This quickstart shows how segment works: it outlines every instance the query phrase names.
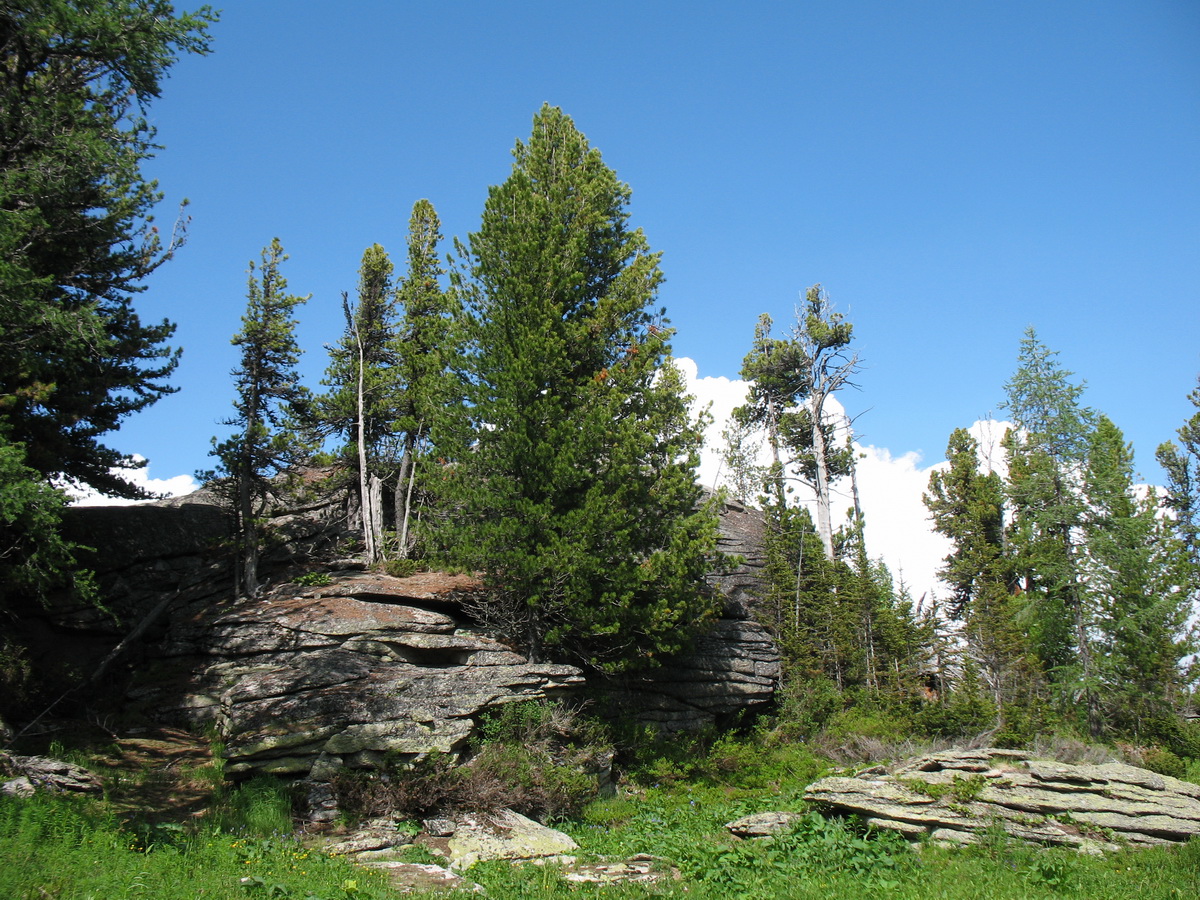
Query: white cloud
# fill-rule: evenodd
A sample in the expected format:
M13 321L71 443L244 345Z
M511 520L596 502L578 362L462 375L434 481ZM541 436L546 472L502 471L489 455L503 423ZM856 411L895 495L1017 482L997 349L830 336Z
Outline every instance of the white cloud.
M162 479L150 478L149 466L134 470L114 469L112 473L155 495L171 497L184 495L195 491L198 487L191 475L179 475ZM66 490L74 506L130 505L141 501L104 496L88 487L80 485L67 485ZM143 461L144 457L134 455L134 461Z
M922 498L934 468L945 468L946 462L923 466L920 454L912 451L895 457L888 448L854 444L859 454L857 477L865 521L868 551L873 558L882 558L897 580L903 578L915 600L945 593L936 573L950 547L948 540L933 531ZM700 483L715 487L722 481L720 453L724 445L721 434L733 408L745 401L748 382L720 377L699 377L696 363L687 357L676 360L687 381L689 392L695 396L697 411L711 402L714 420L707 430L699 474ZM1003 455L1000 442L1009 423L983 419L968 429L980 444L981 466L1003 471ZM834 522L842 521L846 511L852 507L849 484L841 484L834 495ZM844 416L844 410L834 397L829 409L832 414ZM765 447L762 462L767 462Z

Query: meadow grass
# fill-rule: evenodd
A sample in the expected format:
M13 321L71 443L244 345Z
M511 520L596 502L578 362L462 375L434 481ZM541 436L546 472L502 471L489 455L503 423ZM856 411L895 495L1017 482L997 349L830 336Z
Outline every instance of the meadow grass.
M555 865L480 864L465 873L496 899L678 897L720 900L785 898L1003 900L1026 898L1084 897L1099 900L1194 900L1200 896L1200 838L1184 846L1122 852L1099 858L1018 844L997 833L976 846L954 850L926 845L916 852L894 835L804 810L803 788L832 763L800 744L775 742L761 732L740 738L727 736L680 751L677 746L645 751L628 772L619 796L593 801L577 817L554 823L579 841L581 861L652 855L663 877L654 885L584 885L568 883ZM68 797L0 798L0 898L7 900L119 900L126 898L281 898L285 900L382 900L399 896L379 874L313 851L294 835L287 792L280 783L264 778L215 791L213 805L204 816L189 822L164 820L159 810L141 819L121 818L107 801ZM806 813L791 830L766 841L737 841L723 826L738 816L769 810L789 810Z

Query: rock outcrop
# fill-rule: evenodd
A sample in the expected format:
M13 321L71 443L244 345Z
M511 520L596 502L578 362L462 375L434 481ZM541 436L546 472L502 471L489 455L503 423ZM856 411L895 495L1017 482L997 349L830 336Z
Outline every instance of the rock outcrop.
M40 790L55 793L82 794L100 794L104 790L100 780L95 774L84 768L61 760L46 757L9 755L0 751L0 794L20 796L29 796Z
M322 779L341 767L369 767L462 749L482 712L506 702L560 695L584 686L583 672L569 665L535 664L479 627L469 613L482 588L475 578L428 573L400 579L368 573L348 560L338 564L337 539L347 537L346 492L329 489L322 472L302 472L303 487L279 498L270 515L271 548L263 555L262 573L273 586L258 600L233 600L228 539L231 521L220 499L205 489L183 498L130 507L97 507L69 510L69 537L89 547L107 609L117 617L63 600L48 611L30 610L26 621L43 629L40 639L47 649L71 640L71 655L84 670L95 669L121 637L142 628L120 659L129 680L121 712L170 725L216 724L225 740L230 775L270 772ZM617 680L592 675L587 690L610 702L597 705L669 729L696 729L771 702L779 677L780 659L771 636L751 615L763 566L761 520L739 504L723 505L719 548L738 557L741 564L712 574L709 587L720 595L723 614L699 635L694 652Z
M765 550L761 515L737 502L725 501L720 511L719 551L738 561L736 565L708 576L710 586L722 600L720 617L699 636L692 652L670 659L660 667L611 678L592 677L590 687L623 717L671 731L693 731L731 719L739 714L761 709L772 701L781 675L781 659L772 635L754 617L755 605L764 590Z
M827 777L806 788L805 799L830 812L859 814L876 827L892 829L910 838L957 844L976 842L989 828L1002 827L1011 837L1032 843L1073 847L1085 852L1100 852L1121 847L1183 842L1200 833L1200 786L1124 764L1074 765L1033 759L1027 752L997 749L941 752L912 760L888 771L877 767L853 777Z
M234 601L178 615L160 651L163 670L181 673L173 680L152 674L131 691L138 702L163 716L215 722L226 741L227 772L236 776L259 772L323 778L342 768L380 768L387 762L402 763L433 753L452 753L464 747L482 711L517 699L541 699L584 684L580 670L567 665L533 664L503 644L469 627L460 611L462 598L480 589L478 581L468 576L426 573L400 578L349 571L330 573L328 586L304 587L292 584L277 585L262 599Z

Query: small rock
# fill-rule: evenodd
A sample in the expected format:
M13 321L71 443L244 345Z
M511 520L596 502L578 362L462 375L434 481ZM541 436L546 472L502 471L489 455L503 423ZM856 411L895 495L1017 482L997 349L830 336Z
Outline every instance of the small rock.
M422 826L425 832L432 837L449 837L453 835L457 829L457 825L452 819L444 818L430 818L422 821Z
M393 888L401 894L436 891L469 891L477 893L483 893L483 887L467 880L447 869L436 865L382 860L363 863L367 867L386 873Z
M764 812L743 817L724 825L731 833L740 838L756 838L770 836L788 828L795 822L803 818L803 814L792 812Z

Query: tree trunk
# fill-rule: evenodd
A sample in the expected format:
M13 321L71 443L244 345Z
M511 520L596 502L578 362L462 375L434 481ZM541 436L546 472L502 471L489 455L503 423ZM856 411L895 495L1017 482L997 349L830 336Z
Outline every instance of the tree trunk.
M401 559L407 559L409 555L409 526L411 514L411 504L416 472L415 450L421 426L418 426L417 435L411 434L406 435L403 460L396 490L399 543L398 551ZM403 499L401 496L402 487L404 491Z
M814 486L817 508L817 528L826 557L831 562L834 558L831 518L831 507L827 448L822 427L824 394L814 391L813 416L813 450L816 473Z
M357 392L357 436L359 471L359 487L362 506L361 517L365 562L369 565L378 561L378 552L374 524L377 517L377 506L373 501L370 486L365 438L364 351L362 338L356 321L352 319L358 353Z
M371 540L375 553L375 562L384 558L384 550L382 538L383 527L382 506L383 481L376 475L372 474L369 480L368 492L369 502L366 509L368 516L368 526L371 536Z

